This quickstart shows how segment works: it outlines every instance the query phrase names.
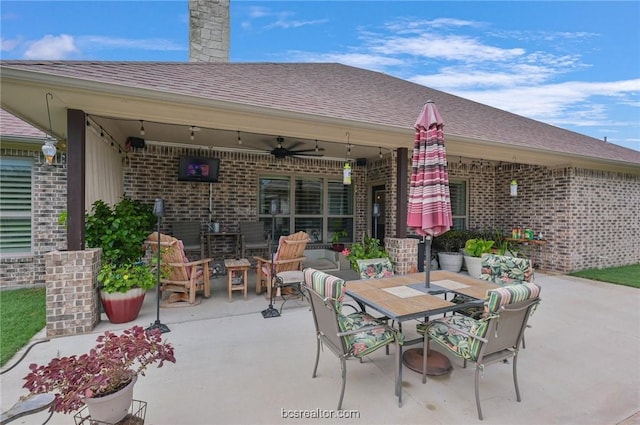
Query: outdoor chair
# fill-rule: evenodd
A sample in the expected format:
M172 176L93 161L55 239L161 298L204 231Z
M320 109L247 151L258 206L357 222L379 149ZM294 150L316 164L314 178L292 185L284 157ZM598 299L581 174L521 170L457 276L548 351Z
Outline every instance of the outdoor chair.
M523 338L528 319L539 303L540 287L533 283L524 283L520 285L511 285L488 291L484 304L484 314L478 319L466 316L454 315L431 321L424 326L424 353L428 352L431 342L443 347L451 354L462 359L465 368L468 360L476 363L475 378L475 397L479 420L483 419L479 395L479 376L490 363L506 363L507 359L513 358L513 377L517 400L521 401L517 378L517 362L520 343ZM423 356L423 383L426 382L427 356Z
M358 267L361 280L362 279L369 279L390 277L394 275L394 270L389 258L376 258L374 259L366 259L356 260Z
M503 286L521 284L527 282L533 282L534 273L531 260L524 258L519 258L510 256L491 254L484 254L482 258L482 266L480 279ZM456 313L477 318L483 313L483 307L468 307L468 308L456 311ZM451 302L459 304L471 300L463 295L456 295ZM523 348L527 348L525 342L523 337Z
M273 265L271 258L254 257L257 261L256 293L260 294L265 286L267 290L267 297L270 297L272 288L271 276L272 266L276 275L281 272L290 271L302 270L302 261L306 258L303 254L309 239L308 235L301 231L294 234L280 237L278 247L273 257Z
M171 293L162 304L166 306L180 302L185 302L189 305L196 305L196 292L202 292L207 299L211 295L210 282L210 265L211 259L203 259L196 261L189 261L185 254L182 241L168 235L160 234L160 264L161 270L160 287L161 291ZM158 233L154 232L147 238L146 243L152 248L153 254L157 259L158 241Z
M339 358L341 366L342 385L337 408L341 411L346 383L346 360L351 357L360 359L383 347L388 347L391 343L396 345L395 364L399 364L399 346L402 342L402 334L385 323L362 311L357 311L348 315L342 314L343 300L346 289L344 280L308 267L304 272L304 288L309 298L315 326L317 343L316 352L316 358L312 377L316 379L321 347L325 346ZM395 394L401 400L401 385L398 381L398 369L395 365Z
M265 231L264 222L257 221L255 222L240 222L241 244L241 258L245 258L245 250L263 250L268 253L271 245L270 237L265 237Z
M200 221L176 221L171 224L172 230L172 235L177 239L181 240L184 246L184 251L188 253L194 253L200 258L204 257L204 237L201 229L201 225Z

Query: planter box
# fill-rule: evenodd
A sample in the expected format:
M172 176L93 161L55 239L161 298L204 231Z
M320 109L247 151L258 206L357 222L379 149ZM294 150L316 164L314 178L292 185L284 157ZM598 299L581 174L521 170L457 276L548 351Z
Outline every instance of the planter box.
M311 267L317 270L326 271L333 271L341 269L341 265L338 257L343 254L327 249L309 249L304 251L304 255L306 258L302 263L303 268Z

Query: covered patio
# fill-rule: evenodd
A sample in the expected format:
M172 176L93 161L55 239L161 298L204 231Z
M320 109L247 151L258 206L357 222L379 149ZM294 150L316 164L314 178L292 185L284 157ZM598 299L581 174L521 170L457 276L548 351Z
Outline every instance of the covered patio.
M311 314L305 302L291 300L286 303L281 317L264 319L260 313L269 302L250 289L248 302L236 294L229 304L226 292L226 276L213 279L213 296L192 308L161 308L161 320L172 329L164 337L174 344L177 362L151 371L136 384L133 398L148 402L145 424L271 424L275 423L450 424L478 423L473 395L473 366L463 369L461 363L452 358L454 369L449 375L430 378L424 386L419 375L404 368L404 407L398 408L393 392L393 356L378 350L361 364L356 360L348 360L346 393L343 407L351 417L343 418L297 419L283 418L283 413L334 414L340 383L339 362L330 352L321 353L318 378L311 378L315 353L314 331ZM637 361L640 350L640 299L636 289L566 276L536 273L535 282L542 287L542 303L531 319L532 328L527 331L527 347L520 352L518 367L522 403L516 403L511 374L511 365L498 364L487 367L481 380L480 389L486 424L637 424L639 420L640 372ZM85 352L92 346L97 335L105 330L119 330L136 324L146 327L156 318L155 293L150 291L138 320L127 324L114 325L103 319L90 334L57 338L34 348L23 365L3 376L1 408L5 411L23 392L21 385L29 363L46 363L51 357ZM68 424L73 422L72 416L55 414L50 424ZM16 423L33 423L46 415L40 414ZM413 332L412 326L406 326L406 332Z

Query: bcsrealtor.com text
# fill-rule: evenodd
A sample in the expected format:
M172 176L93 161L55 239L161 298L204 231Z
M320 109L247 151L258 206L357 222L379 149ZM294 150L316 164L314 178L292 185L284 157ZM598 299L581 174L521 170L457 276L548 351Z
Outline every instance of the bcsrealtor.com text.
M287 419L344 419L350 419L354 418L356 419L360 418L360 412L357 410L333 410L316 408L318 409L287 409L281 408L281 417Z

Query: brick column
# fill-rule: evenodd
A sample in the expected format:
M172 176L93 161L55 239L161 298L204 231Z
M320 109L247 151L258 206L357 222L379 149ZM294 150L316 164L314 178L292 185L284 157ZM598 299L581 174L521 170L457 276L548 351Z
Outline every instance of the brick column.
M385 249L390 255L395 268L395 273L401 275L416 272L418 271L417 265L418 257L418 244L419 240L414 238L395 238L387 237L385 240Z
M101 262L101 248L82 251L53 251L45 254L45 260L46 274L45 278L46 288L46 332L48 337L81 334L91 331L100 320L100 309L97 276Z

